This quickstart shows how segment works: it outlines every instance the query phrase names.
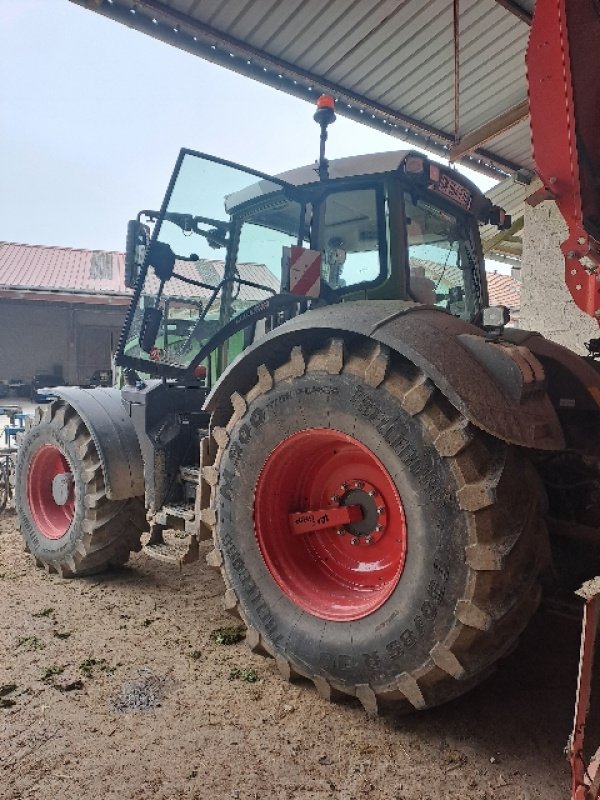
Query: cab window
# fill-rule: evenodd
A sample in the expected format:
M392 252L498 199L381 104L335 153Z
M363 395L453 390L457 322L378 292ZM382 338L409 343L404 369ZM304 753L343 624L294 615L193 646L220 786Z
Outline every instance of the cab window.
M382 190L373 187L333 192L327 195L324 223L324 228L321 235L322 249L322 278L333 290L342 290L365 283L376 281L381 276L386 274L386 262L387 254L385 238L384 202Z
M464 316L465 312L466 275L461 263L461 244L465 237L464 229L454 215L421 199L416 200L405 194L405 211L410 277L410 293L417 302L444 308L457 316Z

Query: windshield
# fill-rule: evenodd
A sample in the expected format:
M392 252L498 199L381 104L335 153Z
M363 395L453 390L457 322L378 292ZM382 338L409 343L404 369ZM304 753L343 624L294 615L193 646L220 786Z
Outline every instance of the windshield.
M476 285L477 259L473 253L467 226L463 220L423 199L418 199L405 194L405 208L410 277L410 292L417 302L444 308L454 315L469 320L473 318L480 304L476 296Z
M163 218L157 223L142 276L133 301L135 306L122 351L123 355L136 360L136 367L143 370L150 361L180 370L188 368L215 334L244 311L279 292L282 248L298 243L302 206L286 197L286 185L239 166L188 151L182 151L163 208ZM243 348L242 336L229 342L229 360Z

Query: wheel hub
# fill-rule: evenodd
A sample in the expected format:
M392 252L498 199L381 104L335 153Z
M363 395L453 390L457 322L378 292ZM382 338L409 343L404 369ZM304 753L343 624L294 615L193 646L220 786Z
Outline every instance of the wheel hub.
M407 535L403 506L395 485L381 461L363 444L349 435L330 429L309 429L297 432L280 443L266 459L256 485L254 508L255 533L265 564L282 591L296 604L318 617L335 620L359 619L378 609L391 594L400 579L406 557Z
M32 518L40 534L47 539L55 540L63 537L69 529L75 515L75 507L74 484L71 466L62 450L53 444L44 444L32 455L27 474L27 491L28 503Z
M380 492L369 481L355 480L341 486L345 492L340 499L340 505L347 507L359 507L361 512L361 519L348 524L341 534L347 533L351 535L350 544L355 545L371 545L379 541L384 536L386 525L386 508ZM348 489L348 485L355 487Z
M52 497L57 506L63 506L70 500L70 492L72 481L72 474L64 472L55 475L52 480Z
M380 492L367 480L353 479L340 484L339 493L331 496L329 506L316 510L310 509L288 514L291 534L304 534L334 528L339 536L350 535L350 545L371 545L381 540L386 528L387 510Z

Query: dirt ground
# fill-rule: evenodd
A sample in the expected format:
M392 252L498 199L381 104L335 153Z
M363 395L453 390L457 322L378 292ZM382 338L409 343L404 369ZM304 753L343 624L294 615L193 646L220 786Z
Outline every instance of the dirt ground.
M242 642L225 646L212 631L236 623L220 607L221 579L201 561L179 570L137 554L127 567L102 578L65 581L34 567L22 549L13 514L0 515L0 757L0 798L41 800L213 798L299 800L373 798L379 800L477 799L566 798L569 790L568 769L563 753L572 720L578 646L578 624L541 611L519 646L491 679L468 696L436 710L407 717L369 719L357 705L328 705L310 685L283 683L272 661L252 654Z

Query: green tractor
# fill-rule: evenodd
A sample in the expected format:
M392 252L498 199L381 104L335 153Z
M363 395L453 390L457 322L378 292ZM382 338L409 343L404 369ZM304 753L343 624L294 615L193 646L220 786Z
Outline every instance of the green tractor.
M37 563L66 577L88 575L124 563L144 538L147 555L187 562L199 558L201 540L212 539L208 562L224 576L226 608L243 618L251 648L271 655L285 678L308 677L324 697L356 696L370 714L388 706L419 710L447 701L479 682L514 644L540 602L540 577L552 560L546 520L551 519L557 562L578 546L564 531L595 531L600 380L593 364L535 334L505 327L506 309L489 307L478 222L508 227L510 220L459 173L418 153L402 151L326 162L324 148L333 105L325 97L314 115L321 126L320 163L273 177L189 150L181 151L160 212L147 212L129 225L127 271L134 293L115 360L126 376L123 389L61 387L22 440L17 466L18 516L25 545ZM189 537L183 560L163 534L175 528ZM577 486L563 483L566 462ZM549 509L543 480L553 487Z

